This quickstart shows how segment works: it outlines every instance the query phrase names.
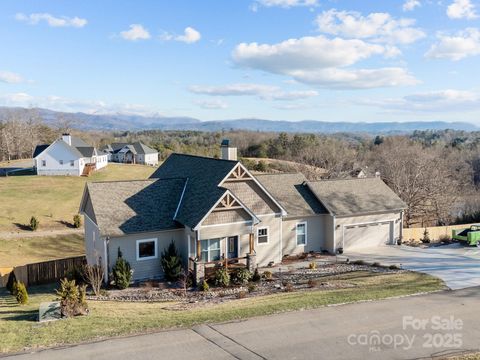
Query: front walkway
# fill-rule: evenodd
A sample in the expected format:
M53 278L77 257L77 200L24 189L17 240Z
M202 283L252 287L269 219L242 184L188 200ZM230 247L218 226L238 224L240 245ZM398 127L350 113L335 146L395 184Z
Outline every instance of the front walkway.
M453 244L444 246L424 248L405 246L383 246L371 248L360 249L356 249L344 254L343 257L348 258L352 261L357 260L363 260L369 262L378 262L383 265L400 265L404 269L426 273L440 278L452 289L459 289L476 286L480 286L480 248L472 247L464 247L459 244Z

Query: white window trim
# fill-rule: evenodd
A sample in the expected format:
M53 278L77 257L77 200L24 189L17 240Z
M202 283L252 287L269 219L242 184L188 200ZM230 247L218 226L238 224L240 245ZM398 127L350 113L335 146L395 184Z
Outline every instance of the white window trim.
M308 234L307 226L307 222L297 222L296 225L296 245L299 246L306 246L308 242L308 238L307 234ZM303 244L299 244L298 241L298 225L304 225L305 227L305 243Z
M210 239L204 239L199 241L207 241L207 252L206 250L207 256L207 262L209 262L213 261L211 255L210 242L216 240L220 241L219 242L219 248L213 250L220 250L220 259L218 260L219 262L222 258L222 241L224 241L224 238L214 238ZM202 250L199 257L201 258L204 251Z
M139 261L149 260L158 258L158 243L157 238L153 238L149 239L145 239L137 240L136 243L136 260ZM153 241L154 242L155 254L154 256L144 257L140 257L139 254L139 245L142 243L151 242Z
M268 245L270 241L270 233L268 225L263 227L258 227L256 233L256 244L259 246ZM259 236L259 231L263 229L266 229L267 231L267 242L261 243L260 244L258 240Z

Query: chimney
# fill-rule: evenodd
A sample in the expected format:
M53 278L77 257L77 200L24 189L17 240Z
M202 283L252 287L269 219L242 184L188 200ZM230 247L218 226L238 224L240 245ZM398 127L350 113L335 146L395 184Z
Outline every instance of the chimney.
M230 141L228 139L224 139L221 144L221 158L225 160L232 160L237 161L237 148L230 145Z
M71 135L69 133L66 133L62 134L62 140L67 143L67 144L71 146L72 142L71 141Z

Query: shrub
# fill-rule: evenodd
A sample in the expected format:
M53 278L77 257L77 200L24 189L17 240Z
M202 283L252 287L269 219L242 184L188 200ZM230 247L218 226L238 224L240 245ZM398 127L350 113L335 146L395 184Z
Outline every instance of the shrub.
M225 268L219 268L215 273L215 283L217 286L228 287L230 284L230 276L228 272Z
M62 316L70 317L80 315L84 315L88 313L86 301L86 287L84 286L79 287L75 282L75 280L69 280L65 278L60 281L60 288L55 291L60 298L61 310Z
M251 292L255 291L257 286L254 284L249 284L248 287L248 292L251 293Z
M450 236L444 234L439 236L439 241L444 243L448 243L452 242L452 240Z
M314 270L318 267L317 266L316 262L313 261L309 263L309 269Z
M112 269L114 282L116 287L120 289L126 289L130 285L132 278L132 271L129 262L124 259L121 251L118 247L118 256L115 264Z
M66 278L69 280L75 280L77 284L83 284L85 281L83 271L81 267L75 266L74 267L68 270L66 274Z
M17 281L14 271L12 270L9 275L7 282L6 287L10 293L10 294L14 295L15 290L15 284Z
M429 233L427 228L426 227L423 233L423 237L421 238L421 242L425 244L427 244L431 242L431 240L429 236Z
M313 288L317 286L318 284L318 282L317 281L313 279L309 279L307 284L309 288Z
M169 281L173 281L177 280L182 272L181 258L179 255L173 240L172 240L167 249L165 249L161 256L161 265L163 269L165 278Z
M103 267L100 264L96 265L90 265L86 264L83 269L83 275L87 283L91 286L93 291L96 296L101 296L101 287L103 283L104 275Z
M252 273L247 269L245 268L241 268L237 270L236 270L233 277L233 282L236 284L240 285L244 285L248 283L252 277Z
M397 265L390 265L389 268L391 270L398 270L401 268Z
M17 302L18 303L22 305L27 303L28 301L28 295L27 290L23 282L15 282L14 285L14 291Z
M247 292L243 290L241 292L240 290L237 294L237 298L239 299L242 299L246 297L247 296Z
M373 267L381 267L381 264L379 262L375 262L370 265Z
M208 281L203 280L200 284L199 286L199 290L204 292L208 292L209 290L209 286L207 282Z
M76 228L80 228L81 226L81 218L79 214L77 214L73 216L73 226Z
M294 287L292 283L289 282L285 284L285 291L288 292L292 292L294 291Z
M38 229L39 223L38 219L34 216L32 216L30 220L30 227L32 231L36 231Z
M255 268L255 270L252 276L252 279L250 279L254 282L259 282L261 279L261 277L259 273L258 268Z
M262 277L266 280L272 280L273 275L272 272L271 272L267 270L268 271L264 271L262 275Z
M361 260L356 260L352 262L352 264L357 265L365 265L365 261Z

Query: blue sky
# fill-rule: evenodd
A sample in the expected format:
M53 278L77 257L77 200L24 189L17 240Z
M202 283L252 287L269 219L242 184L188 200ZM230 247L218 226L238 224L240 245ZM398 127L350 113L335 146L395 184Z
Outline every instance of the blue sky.
M149 115L188 116L208 120L252 117L293 121L307 119L334 121L393 121L432 120L465 121L480 124L480 3L476 0L401 0L382 1L302 0L104 1L18 1L0 2L0 106L37 106L66 111L82 111L90 113L131 113Z

